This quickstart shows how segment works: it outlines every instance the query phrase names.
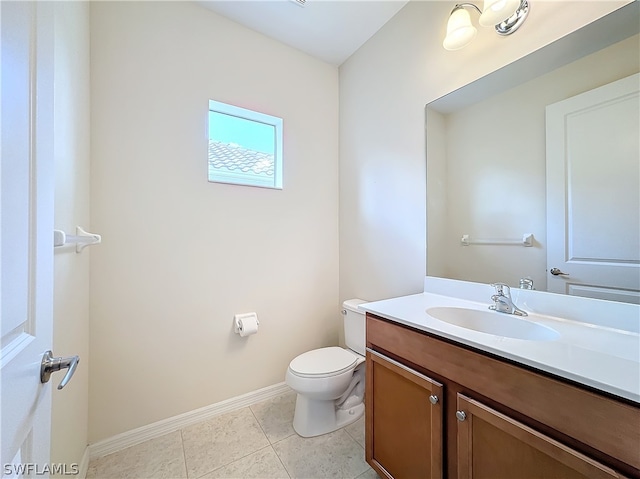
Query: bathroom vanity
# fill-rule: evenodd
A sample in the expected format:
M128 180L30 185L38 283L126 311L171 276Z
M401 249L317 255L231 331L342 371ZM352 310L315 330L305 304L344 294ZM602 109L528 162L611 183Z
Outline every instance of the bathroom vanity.
M367 311L366 418L366 459L382 478L593 478L640 477L640 349L639 307L531 291L516 291L513 301L530 315L524 319L488 310L492 288L488 285L427 277L424 293L361 305ZM504 337L492 327L492 318L504 324ZM463 324L458 320L462 317L478 319Z

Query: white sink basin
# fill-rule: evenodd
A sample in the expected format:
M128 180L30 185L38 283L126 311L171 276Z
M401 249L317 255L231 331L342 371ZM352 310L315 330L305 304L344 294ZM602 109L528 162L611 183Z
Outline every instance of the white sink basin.
M434 307L426 310L427 314L436 319L461 327L484 333L517 339L543 341L551 341L557 339L561 334L549 327L533 322L521 319L513 315L491 311L486 311L455 307Z

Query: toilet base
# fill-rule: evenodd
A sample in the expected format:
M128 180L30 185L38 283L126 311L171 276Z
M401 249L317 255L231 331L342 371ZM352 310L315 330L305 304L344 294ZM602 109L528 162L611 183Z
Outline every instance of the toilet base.
M348 408L342 409L336 409L335 401L329 400L315 400L299 394L297 396L293 423L293 427L297 434L303 437L313 437L329 433L348 425L354 422L364 415L364 402L361 402Z

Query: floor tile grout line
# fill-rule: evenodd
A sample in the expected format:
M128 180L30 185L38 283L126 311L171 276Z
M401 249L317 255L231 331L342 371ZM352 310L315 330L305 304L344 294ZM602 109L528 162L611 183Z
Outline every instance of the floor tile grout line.
M364 447L359 443L347 429L348 426L343 426L343 427L337 430L338 431L343 431L346 435L349 438L361 449L362 449L363 454L366 456L366 452ZM366 457L365 458L365 464L367 465L367 469L366 469L362 472L356 476L355 476L351 479L356 479L368 471L369 465L366 461Z
M249 406L249 408L254 416L259 426L262 430L269 443L270 446L289 477L291 479L291 475L282 460L273 446L276 443L280 441L276 441L274 444L264 430L251 406Z
M267 445L249 453L239 458L235 459L212 470L204 473L200 475L193 477L189 477L189 473L186 462L186 452L184 448L184 441L182 442L184 459L185 461L185 467L187 470L187 479L198 479L204 476L222 468L226 467L235 462L243 459L255 453L268 447L272 447L272 443L261 424L255 413L251 407L251 404L245 407L248 409L255 420L268 443ZM285 466L285 471L289 477L291 477L288 471ZM274 452L280 461L282 463L274 448ZM182 433L182 429L180 429L181 439L183 439Z
M253 411L249 405L234 412L240 411L246 408L250 411L255 420L266 439L268 444L256 450L244 455L245 456L240 457L204 473L193 478L187 478L190 479L198 479L224 467L226 467L232 464L237 461L241 460L267 447L272 446L266 434L262 428ZM206 420L201 422L207 422ZM186 457L185 459L185 465L186 463Z
M345 426L341 429L344 429L347 434L362 447L364 448L364 447L353 434L350 433L348 429L349 427L350 426L358 422L360 419L357 420L347 426Z
M343 428L345 432L346 432L348 436L352 438L353 440L357 440L355 438L347 429L348 426Z
M248 407L250 411L258 425L260 429L271 446L271 442L267 434L255 413L252 408L250 404Z
M244 459L258 452L268 448L272 448L270 444L267 445L234 460L226 464L219 466L212 470L195 477L194 479L200 479L203 477L228 466ZM275 454L275 449L274 452Z
M282 437L276 441L274 441L270 444L273 446L274 446L280 442L285 441L283 440L288 439L292 436L296 436L297 434L295 431L288 435L289 436ZM302 437L301 435L300 437Z
M293 477L291 474L291 473L284 463L282 459L278 453L275 447L271 446L272 447L276 456L282 465L285 471L289 477L291 479L293 479ZM284 440L284 439L280 441L277 442L280 442ZM290 437L292 436L287 436Z
M189 474L187 464L186 454L184 442L183 431L182 429L179 429L181 441L183 457L185 473L185 478L189 479Z
M268 434L267 434L256 414L253 410L250 405L249 407L251 410L258 423L258 424L267 438L267 439L272 446L277 443L295 434L296 434L295 431L287 436L280 438L276 440L272 441Z

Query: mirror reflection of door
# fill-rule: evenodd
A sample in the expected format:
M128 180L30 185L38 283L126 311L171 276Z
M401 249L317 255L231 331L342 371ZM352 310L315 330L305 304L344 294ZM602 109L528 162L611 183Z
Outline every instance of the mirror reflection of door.
M557 205L547 209L547 278L549 291L609 300L640 303L640 137L640 74L636 74L548 106L546 110L547 162L547 205Z

